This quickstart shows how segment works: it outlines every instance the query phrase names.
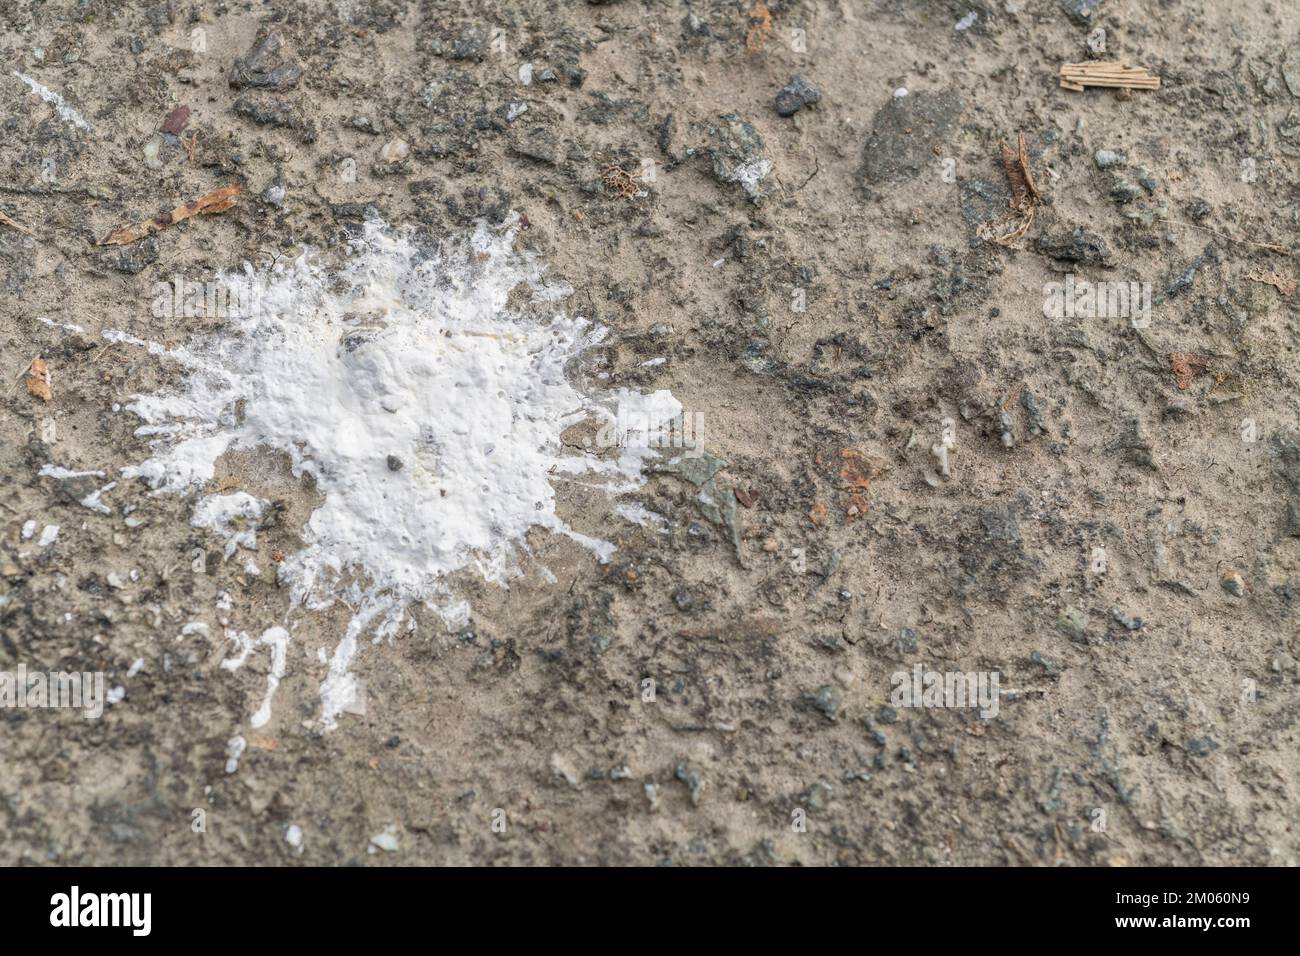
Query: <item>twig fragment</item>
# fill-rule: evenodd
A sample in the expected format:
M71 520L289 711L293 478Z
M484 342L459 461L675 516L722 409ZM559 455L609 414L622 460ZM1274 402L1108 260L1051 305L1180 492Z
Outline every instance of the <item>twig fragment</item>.
M1017 146L1014 150L1005 140L1000 140L998 144L1004 169L1012 195L1008 214L996 223L986 223L980 229L981 236L991 242L1011 248L1025 235L1035 220L1042 197L1032 174L1024 132L1017 132Z
M37 236L33 231L10 218L2 212L0 212L0 223L9 226L14 229L33 237Z
M233 206L237 197L242 191L241 184L232 184L208 193L198 198L138 224L120 227L99 241L98 245L122 245L134 242L154 232L197 215L224 212Z
M1091 62L1061 64L1059 75L1060 87L1070 90L1082 91L1087 87L1134 89L1159 89L1160 78L1141 67L1134 67L1115 61L1095 61Z

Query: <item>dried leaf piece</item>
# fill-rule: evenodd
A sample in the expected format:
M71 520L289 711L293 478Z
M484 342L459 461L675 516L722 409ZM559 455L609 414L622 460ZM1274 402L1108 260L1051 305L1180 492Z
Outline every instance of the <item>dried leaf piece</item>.
M754 489L735 488L734 495L739 503L744 507L751 510L760 498L760 494Z
M0 223L11 227L30 236L35 237L35 233L31 230L15 221L0 211Z
M32 360L26 372L26 387L29 395L47 402L53 399L50 373L48 365L42 358L38 357Z
M237 197L242 191L242 185L232 184L210 192L195 200L191 201L136 225L121 227L99 241L98 245L122 245L137 241L154 232L197 215L224 212L233 206Z
M631 199L635 198L643 191L636 175L628 172L618 165L611 164L606 166L602 179L603 184L613 193L624 198Z
M983 238L996 244L1012 248L1027 232L1035 220L1038 206L1042 198L1032 174L1024 132L1018 132L1018 142L1015 150L1004 140L999 141L999 148L1003 165L1012 195L1008 214L996 223L985 224L979 231Z
M1246 273L1246 277L1256 282L1273 286L1284 296L1293 296L1300 286L1300 280L1274 272L1265 273L1257 271Z
M1170 354L1170 360L1176 383L1180 390L1185 390L1189 388L1197 375L1208 366L1205 357L1196 353L1186 352L1175 352Z
M1019 133L1019 151L1013 151L1010 145L1004 140L1000 140L998 144L1004 169L1007 176L1012 195L1013 208L1021 208L1037 198L1037 190L1033 184L1031 175L1028 171L1023 133Z
M1116 61L1093 61L1089 62L1063 64L1060 68L1059 78L1061 88L1082 92L1086 87L1120 88L1129 89L1159 89L1161 79L1140 67L1132 67Z
M760 0L756 0L748 15L750 24L745 41L746 48L755 52L761 50L772 32L772 14L766 5Z
M839 476L842 489L848 493L848 499L845 511L850 522L866 514L869 509L869 500L867 494L871 484L871 479L879 475L882 471L870 463L859 451L849 448L843 448L840 453L841 461Z

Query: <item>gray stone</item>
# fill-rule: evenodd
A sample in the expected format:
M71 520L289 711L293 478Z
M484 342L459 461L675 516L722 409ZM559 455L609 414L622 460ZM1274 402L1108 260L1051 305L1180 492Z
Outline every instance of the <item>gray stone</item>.
M1089 26L1096 22L1096 12L1101 5L1102 0L1060 0L1060 5L1070 19L1078 24Z
M1087 619L1083 612L1077 608L1069 608L1058 618L1057 627L1063 633L1072 641L1084 644L1088 643Z
M1102 169L1109 169L1113 167L1126 165L1127 161L1126 155L1122 152L1105 149L1098 149L1095 153L1094 158L1097 166Z
M765 144L755 128L735 114L726 114L720 117L720 123L708 127L709 141L705 149L711 161L713 175L721 184L735 184L740 186L753 204L758 205L766 194L763 182L772 169L772 163L764 155Z
M915 177L921 169L935 162L934 146L946 142L952 133L964 107L962 99L954 91L939 91L914 93L901 97L894 97L875 114L872 131L865 146L862 173L864 180L873 185L902 182Z
M794 75L776 96L775 105L777 113L784 117L792 116L804 107L819 102L820 98L820 91L800 75Z
M1140 186L1127 180L1117 178L1113 181L1110 193L1110 199L1122 204L1130 202L1144 194Z
M1039 252L1052 258L1068 262L1079 262L1110 266L1113 254L1109 246L1103 238L1078 226L1070 232L1041 236L1035 245Z
M1281 69L1285 83L1292 96L1300 98L1300 44L1295 44L1288 50L1282 62Z
M281 91L294 88L302 74L302 69L287 47L278 31L271 31L261 38L249 53L234 62L229 75L229 84L236 89L251 87L275 91Z

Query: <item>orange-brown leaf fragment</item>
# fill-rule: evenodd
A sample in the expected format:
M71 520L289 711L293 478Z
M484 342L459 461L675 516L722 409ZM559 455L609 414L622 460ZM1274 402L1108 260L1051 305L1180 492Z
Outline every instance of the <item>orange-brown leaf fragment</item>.
M1007 177L1011 196L1008 213L1000 220L980 227L981 235L989 241L1011 248L1025 235L1035 220L1037 208L1043 198L1033 177L1024 133L1018 132L1016 149L1004 140L998 142L1002 164Z
M852 521L866 514L869 509L869 501L867 495L872 479L880 474L880 470L870 464L860 451L850 448L845 448L840 451L841 463L839 475L841 488L848 493L845 508L846 516Z
M754 51L761 50L772 32L772 14L766 5L761 0L757 0L749 12L749 27L745 42L747 49Z
M1196 353L1186 352L1175 352L1170 354L1170 360L1176 383L1180 390L1185 390L1189 388L1199 372L1205 369L1206 365L1205 359Z
M817 501L814 504L808 515L809 518L814 525L821 525L826 522L828 515L828 510L826 506L823 502Z
M1285 296L1293 296L1300 287L1300 280L1275 272L1264 273L1257 271L1246 273L1246 277L1256 282L1273 286L1280 293Z
M841 459L840 480L843 487L849 490L867 490L870 486L870 480L880 474L880 470L870 464L860 451L850 448L843 448L840 454Z
M26 372L26 387L29 395L47 402L53 399L50 371L47 363L41 358L37 357L32 360Z
M231 184L208 193L198 198L138 224L121 227L99 241L98 245L122 245L137 241L152 233L198 215L224 212L232 207L243 188L240 184Z

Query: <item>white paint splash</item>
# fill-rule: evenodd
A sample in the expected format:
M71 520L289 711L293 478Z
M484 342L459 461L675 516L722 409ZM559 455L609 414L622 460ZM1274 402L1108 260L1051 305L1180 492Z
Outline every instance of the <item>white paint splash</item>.
M78 111L68 105L62 96L50 90L33 78L14 70L13 74L25 83L46 102L54 106L61 119L66 123L85 130L90 131L91 127Z
M72 323L59 323L46 317L37 317L37 320L49 326L59 328L77 333L85 333L85 328L79 325Z
M49 477L59 480L72 479L84 477L105 477L105 472L101 470L74 471L56 465L46 464L38 472L38 476Z
M238 492L231 494L220 494L204 497L197 503L190 523L196 527L205 527L215 531L225 539L224 558L230 558L240 546L255 551L257 547L256 534L259 520L270 503L244 492Z
M236 643L239 649L239 656L223 660L221 666L228 670L237 670L243 666L251 652L259 645L268 647L271 652L271 667L267 680L267 691L262 704L249 721L254 730L264 726L270 721L272 699L286 671L287 652L290 635L285 628L276 626L268 629L256 641L244 632L227 631L227 637Z
M606 334L604 329L563 312L535 317L571 289L543 281L543 266L534 254L514 251L514 221L498 230L481 225L469 239L434 247L412 233L369 222L338 273L312 253L259 274L251 268L222 280L252 306L213 335L167 353L187 372L179 391L137 396L126 406L144 422L136 433L152 439L153 458L122 470L125 478L142 478L157 492L189 493L213 478L217 459L228 450L260 447L286 453L296 476L310 475L324 500L301 531L306 546L280 563L277 571L295 606L319 610L342 598L354 612L320 687L324 727L360 702L362 690L350 669L363 634L388 637L397 632L411 603L424 602L453 625L468 620L468 605L455 599L448 578L467 569L503 586L518 573L525 534L534 527L569 537L608 561L614 546L573 531L557 514L553 480L584 473L595 475L613 497L641 486L644 460L658 453L643 441L618 442L618 457L600 456L561 445L561 432L584 419L608 425L642 416L639 402L680 415L681 406L668 392L593 395L571 377L571 363ZM239 547L256 548L256 523L267 503L243 492L200 497L192 521L225 535L227 556ZM282 671L287 633L274 641L273 681L261 717ZM520 285L533 302L526 315L506 303Z

